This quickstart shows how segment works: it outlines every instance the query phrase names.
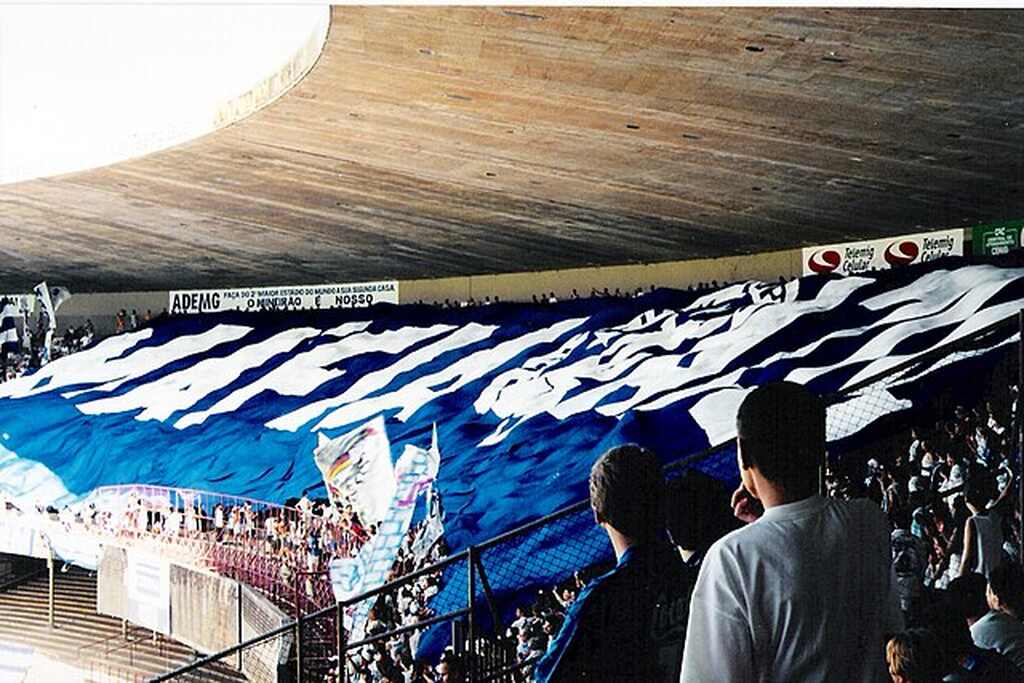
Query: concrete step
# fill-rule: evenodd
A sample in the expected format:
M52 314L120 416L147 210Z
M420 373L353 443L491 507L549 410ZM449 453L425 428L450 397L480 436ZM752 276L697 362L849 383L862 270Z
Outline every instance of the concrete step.
M135 627L129 628L129 641L123 638L121 620L96 613L96 579L88 573L74 569L55 575L55 628L48 625L48 580L46 576L38 577L16 588L0 593L0 641L30 645L57 659L79 667L92 675L96 681L107 680L142 681L193 661L196 655L188 646L160 636L154 642L149 632ZM228 683L244 682L245 678L224 665L200 673L201 680Z

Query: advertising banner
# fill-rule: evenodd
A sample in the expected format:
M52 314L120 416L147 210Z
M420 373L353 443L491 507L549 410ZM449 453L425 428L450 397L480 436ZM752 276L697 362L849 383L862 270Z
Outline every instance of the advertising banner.
M168 309L171 315L191 314L232 311L325 310L339 308L363 308L379 303L398 304L398 281L380 281L367 283L251 288L170 291Z
M1024 220L1018 220L1001 223L981 225L972 228L972 253L977 256L987 256L1005 254L1022 246L1022 239L1024 239Z
M927 233L806 248L802 250L803 274L830 273L850 275L926 262L948 256L959 256L964 254L964 232L961 228Z

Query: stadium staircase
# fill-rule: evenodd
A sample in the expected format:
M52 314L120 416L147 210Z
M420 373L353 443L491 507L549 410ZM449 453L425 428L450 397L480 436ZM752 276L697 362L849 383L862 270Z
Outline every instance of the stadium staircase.
M136 627L123 628L121 620L96 613L97 580L94 574L73 567L55 573L55 628L48 625L48 579L45 567L37 564L26 574L0 588L0 642L30 646L56 660L80 668L87 683L114 681L140 683L161 673L186 664L197 658L196 653L185 645ZM204 680L225 683L245 681L243 675L225 666L204 670Z

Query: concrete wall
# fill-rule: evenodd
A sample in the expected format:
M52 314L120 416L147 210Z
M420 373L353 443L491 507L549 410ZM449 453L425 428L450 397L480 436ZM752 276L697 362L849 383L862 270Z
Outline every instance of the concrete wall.
M291 619L270 601L251 588L234 580L206 571L170 564L169 591L160 610L169 614L169 627L156 629L204 654L211 654L285 625ZM97 612L123 619L153 629L151 614L141 623L135 619L141 611L153 612L152 594L141 597L132 593L130 566L137 557L127 550L116 547L104 547L98 565ZM280 665L285 662L292 644L292 636L286 635L246 650L241 659L241 666L248 679L254 683L277 683Z
M530 301L534 295L554 293L560 299L569 298L575 288L581 297L589 296L592 288L614 292L616 288L627 294L639 288L659 287L684 288L701 283L737 281L750 279L774 282L780 277L788 278L802 275L802 253L800 248L755 254L672 262L458 277L399 281L400 303L437 302L500 297L504 301ZM90 318L101 335L113 333L115 313L121 309L138 311L139 320L148 309L156 316L168 307L168 292L139 292L135 293L76 293L58 312L59 333ZM964 234L968 240L964 251L970 254L969 230ZM182 283L184 289L192 283Z
M66 328L84 324L86 320L91 320L100 336L112 334L115 330L115 317L118 311L123 309L130 313L134 309L141 320L148 309L154 316L158 315L166 308L168 300L168 292L140 292L130 293L75 294L57 311L58 333L62 333Z
M214 574L171 565L171 637L201 652L210 654L239 643L240 626L239 621L239 583Z
M399 287L400 303L427 302L490 297L510 301L530 301L534 294L554 292L560 297L568 297L575 288L581 296L588 296L591 288L630 291L651 286L684 288L701 282L755 279L774 281L780 276L789 277L800 274L801 260L799 249L752 255L662 263L449 278L401 281ZM137 311L140 321L148 309L155 317L168 307L168 292L138 292L134 293L75 293L58 311L58 332L91 320L101 336L114 332L114 317L118 310Z
M281 666L285 664L294 638L290 633L281 637L267 641L244 651L242 656L241 669L251 683L276 683ZM240 585L242 629L241 637L243 641L247 640L285 625L289 620L276 606L249 586Z
M125 589L127 565L126 551L121 548L105 546L102 550L97 571L97 613L125 618L128 614L127 593Z
M280 96L314 66L324 44L330 20L329 7L308 5L144 5L0 6L0 176L0 184L97 167L146 154L191 140L241 119Z
M801 274L801 250L787 250L759 254L663 263L558 270L426 280L401 281L400 294L403 304L420 300L429 303L447 298L462 299L499 296L503 300L529 301L534 294L554 292L558 298L567 298L575 288L581 296L589 296L591 288L613 291L617 288L626 294L640 287L646 289L651 286L683 288L703 282L755 279L774 281L780 276L788 277Z

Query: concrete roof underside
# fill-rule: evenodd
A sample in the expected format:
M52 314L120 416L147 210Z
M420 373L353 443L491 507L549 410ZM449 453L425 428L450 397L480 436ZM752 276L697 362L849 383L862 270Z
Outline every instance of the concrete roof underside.
M80 292L419 278L661 261L756 252L1024 216L1024 11L765 8L336 8L322 57L309 75L277 102L239 123L188 144L102 169L0 187L0 291L23 291L42 278Z

